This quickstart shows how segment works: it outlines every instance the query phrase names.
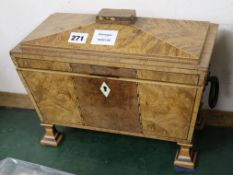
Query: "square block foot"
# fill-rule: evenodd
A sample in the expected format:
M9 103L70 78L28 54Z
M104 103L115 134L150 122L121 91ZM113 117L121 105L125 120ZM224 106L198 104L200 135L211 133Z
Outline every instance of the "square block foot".
M175 157L174 164L176 170L185 170L183 171L188 172L190 169L190 172L193 172L194 170L197 157L197 153L195 152L191 149L191 145L187 145L183 144L185 145L181 145L181 147L177 152Z
M59 133L56 133L54 137L48 136L45 135L40 141L40 144L45 145L53 146L57 147L61 141L63 137L63 134Z

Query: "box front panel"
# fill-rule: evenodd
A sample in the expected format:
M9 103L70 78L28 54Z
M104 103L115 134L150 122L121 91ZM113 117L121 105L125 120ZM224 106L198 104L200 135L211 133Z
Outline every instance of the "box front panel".
M54 123L75 124L81 124L81 119L80 112L78 106L78 102L75 96L75 91L73 82L71 76L54 74L50 73L46 73L31 71L22 71L22 74L25 80L27 85L31 92L42 115L44 122L51 123L56 122Z
M135 82L131 82L112 80L101 78L81 77L77 77L74 78L77 91L76 92L80 105L81 112L84 124L89 126L108 129L120 131L124 131L136 133L140 133L142 131L141 128L139 113L139 108L137 92L137 85ZM106 93L104 92L106 89Z
M195 99L196 92L196 88L188 87L183 87L168 85L153 84L149 84L139 83L139 89L140 105L142 122L144 135L155 137L157 136L162 137L177 138L182 139L186 139L189 130L193 107Z
M194 86L170 83L172 84L146 80L140 80L132 79L129 81L119 78L106 78L101 76L66 74L55 72L42 72L22 70L23 76L32 94L43 117L45 122L61 124L80 127L79 126L83 125L96 128L135 133L140 133L146 136L154 138L163 138L186 139L190 126L196 93L196 87Z

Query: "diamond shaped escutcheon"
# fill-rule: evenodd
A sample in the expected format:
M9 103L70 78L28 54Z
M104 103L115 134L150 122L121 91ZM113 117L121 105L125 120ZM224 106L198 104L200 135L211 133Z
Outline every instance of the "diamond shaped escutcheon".
M100 88L100 90L105 97L107 98L109 95L111 90L105 82L103 82Z

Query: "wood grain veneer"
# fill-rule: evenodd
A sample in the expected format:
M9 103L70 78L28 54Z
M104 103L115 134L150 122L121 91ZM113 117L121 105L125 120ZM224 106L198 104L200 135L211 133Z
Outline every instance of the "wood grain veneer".
M218 26L209 22L197 21L162 19L136 17L133 24L113 23L96 23L96 15L70 14L57 13L52 15L22 41L10 52L12 59L15 64L20 77L33 103L42 123L45 128L45 134L40 143L57 146L62 137L55 130L54 125L60 125L107 132L159 139L177 142L180 147L178 151L174 162L175 166L192 169L195 165L196 156L191 151L193 134L205 84L205 78L208 71ZM90 44L95 29L110 30L117 30L118 34L115 45L111 46ZM89 34L85 44L77 44L69 43L68 39L71 32L84 32ZM109 96L105 97L100 90L101 85L105 82L110 89ZM110 20L105 14L105 20ZM116 14L114 10L114 16L121 16Z

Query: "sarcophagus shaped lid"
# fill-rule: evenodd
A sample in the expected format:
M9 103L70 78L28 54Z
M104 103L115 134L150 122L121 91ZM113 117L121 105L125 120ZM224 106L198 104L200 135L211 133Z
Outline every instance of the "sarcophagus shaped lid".
M102 10L100 14L96 15L78 14L71 14L57 13L50 16L38 27L21 42L20 46L22 53L41 54L52 56L62 56L68 58L80 57L91 60L92 58L99 59L104 58L108 61L118 61L122 59L127 59L129 64L134 64L134 60L144 60L144 64L151 64L151 61L168 63L200 65L203 54L209 53L208 59L207 57L206 64L210 58L217 29L217 25L212 24L208 22L184 20L163 19L136 17L136 11L125 10L125 15L117 15L120 10L114 12L108 17L107 12L112 11L108 9L106 13ZM107 58L113 58L108 60Z

